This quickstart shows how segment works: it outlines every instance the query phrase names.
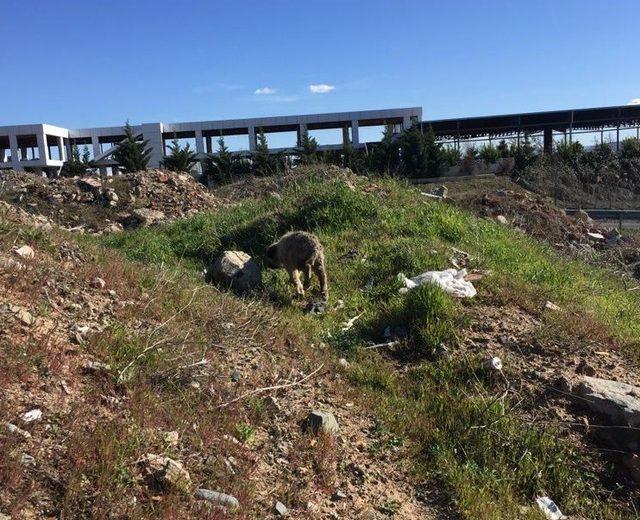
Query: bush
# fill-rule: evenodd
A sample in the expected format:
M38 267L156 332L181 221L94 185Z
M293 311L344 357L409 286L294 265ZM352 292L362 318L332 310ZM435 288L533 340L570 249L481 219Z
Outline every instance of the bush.
M580 142L576 141L571 142L567 141L561 141L556 144L556 152L561 160L569 164L576 166L578 165L582 158L584 153L584 146Z
M622 159L630 160L635 159L640 159L640 139L636 138L627 138L621 141L620 158Z
M408 292L400 308L397 320L408 329L412 345L418 355L432 355L440 344L450 344L457 340L456 327L456 317L458 313L456 306L453 300L437 286L428 282Z
M134 135L132 127L127 120L124 127L125 139L118 144L113 156L120 166L124 168L126 172L131 173L146 170L150 158L151 150L148 146L149 140L140 140Z
M501 159L501 152L495 147L491 144L485 144L480 147L478 154L479 158L486 162L488 164L492 164L496 162Z
M459 149L453 146L447 146L442 148L442 153L443 161L449 166L455 166L459 164L461 160L461 154Z
M162 164L164 168L174 171L183 172L190 172L193 166L198 162L196 152L190 149L189 143L187 143L185 147L181 147L177 139L174 139L169 147L170 153L168 156L163 159Z

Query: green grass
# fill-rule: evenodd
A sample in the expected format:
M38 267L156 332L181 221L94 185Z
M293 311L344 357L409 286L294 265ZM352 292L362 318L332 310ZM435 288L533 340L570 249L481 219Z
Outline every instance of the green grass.
M282 271L266 272L264 291L255 295L263 304L277 306L311 337L327 339L339 352L351 358L350 381L371 397L379 414L394 431L410 441L415 450L416 472L447 486L463 518L540 518L535 509L523 514L518 507L532 504L536 494L549 493L566 514L586 514L600 518L624 518L624 514L607 505L600 483L582 469L589 466L589 456L576 452L552 431L523 422L507 402L492 401L503 390L485 374L477 360L426 362L440 342L455 348L459 328L465 324L465 308L474 301L455 302L436 288L428 287L400 296L397 273L413 276L426 270L448 268L452 246L470 253L472 266L491 271L479 284L478 300L505 292L538 309L548 299L572 311L577 322L591 320L636 359L640 358L640 302L635 293L627 291L623 282L602 271L557 255L548 245L537 242L510 228L476 218L448 204L427 201L415 190L392 180L377 180L378 189L368 194L338 181L311 180L287 187L280 199L251 199L213 214L201 215L160 227L100 238L103 243L121 250L134 259L197 271L205 267L224 249L241 249L261 259L268 244L285 231L302 228L316 233L325 247L329 272L331 301L344 300L344 308L318 317L302 316L300 309L290 303L292 292ZM389 359L361 348L367 341L382 341L385 325L405 325L409 334L409 350L403 360L412 359L409 371L398 373ZM352 330L340 332L343 321L362 313ZM343 256L352 249L358 249L354 259Z

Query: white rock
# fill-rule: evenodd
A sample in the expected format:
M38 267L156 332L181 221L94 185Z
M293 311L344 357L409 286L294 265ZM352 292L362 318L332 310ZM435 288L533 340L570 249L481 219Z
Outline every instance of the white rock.
M39 408L35 408L31 410L20 415L20 419L25 423L29 423L41 420L43 416L43 412Z
M508 222L507 218L503 215L500 215L496 216L496 221L501 224L503 225L507 225L508 223Z
M23 245L15 250L15 254L16 254L21 257L26 259L30 259L34 258L35 254L35 252L33 248L27 245Z
M22 436L23 438L27 439L31 438L31 434L28 432L9 422L7 422L5 426L7 431L10 433Z
M283 517L288 515L288 510L286 506L281 502L277 501L279 502L276 502L274 507L276 514Z
M196 498L207 501L219 506L231 508L229 509L234 510L239 508L239 503L237 499L233 496L228 494L210 490L203 488L199 488L195 494Z
M550 301L546 301L544 306L546 310L559 311L561 310L561 307Z
M226 287L230 287L242 291L249 290L258 287L261 283L261 267L251 256L244 252L240 251L225 251L215 262L212 266L210 274L212 280Z
M317 435L322 432L330 434L336 434L339 430L338 424L333 414L329 412L314 410L308 415L305 426L309 430L314 434Z
M498 371L502 371L503 365L502 360L498 357L492 357L485 362L485 366L490 369Z

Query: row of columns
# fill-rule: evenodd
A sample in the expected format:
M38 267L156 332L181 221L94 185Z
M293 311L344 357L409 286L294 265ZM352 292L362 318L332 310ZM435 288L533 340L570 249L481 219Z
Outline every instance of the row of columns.
M27 148L23 147L19 147L16 133L8 135L9 145L11 152L11 161L17 167L19 162L28 161L27 156ZM36 133L36 144L39 152L38 159L46 161L49 160L51 155L49 150L49 146L44 133ZM55 135L59 152L59 160L63 162L67 160L67 151L64 142L64 137Z

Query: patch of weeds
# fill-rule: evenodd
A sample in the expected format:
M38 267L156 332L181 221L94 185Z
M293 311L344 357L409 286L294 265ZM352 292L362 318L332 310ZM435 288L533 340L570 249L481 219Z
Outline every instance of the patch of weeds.
M235 429L236 438L243 443L247 443L252 439L255 434L255 428L249 424L244 422L240 422Z

